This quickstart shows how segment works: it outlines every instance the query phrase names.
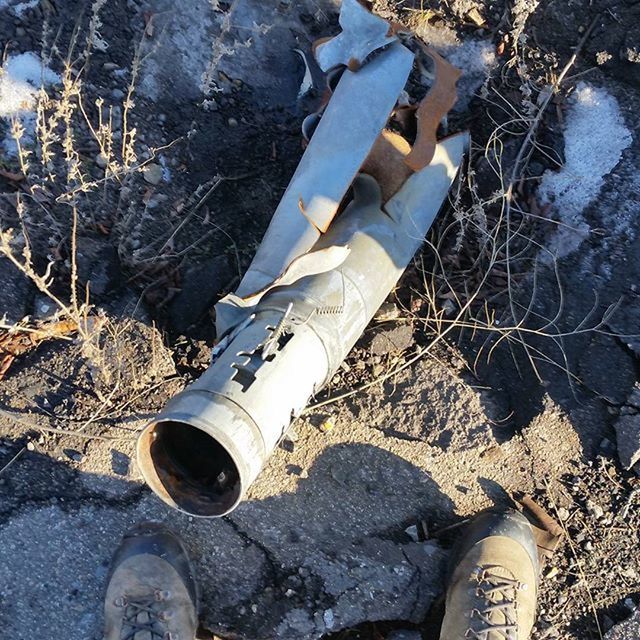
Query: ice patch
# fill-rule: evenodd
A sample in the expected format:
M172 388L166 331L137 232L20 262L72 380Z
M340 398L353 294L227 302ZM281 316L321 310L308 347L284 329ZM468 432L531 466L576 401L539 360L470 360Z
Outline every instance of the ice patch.
M632 135L627 127L616 99L604 89L580 82L573 96L567 113L564 133L565 143L565 163L559 171L545 171L538 193L541 203L552 203L558 217L564 226L559 226L548 247L552 254L562 257L574 251L587 236L590 229L583 216L584 210L598 195L606 177L618 165L623 153L632 143Z
M28 139L33 137L35 126L35 116L34 112L38 90L42 86L46 86L60 82L60 76L44 66L38 56L31 52L25 52L8 58L5 63L0 69L0 117L8 126L12 118L19 118L25 129L25 135ZM3 144L7 153L16 154L16 149L15 143L8 129Z

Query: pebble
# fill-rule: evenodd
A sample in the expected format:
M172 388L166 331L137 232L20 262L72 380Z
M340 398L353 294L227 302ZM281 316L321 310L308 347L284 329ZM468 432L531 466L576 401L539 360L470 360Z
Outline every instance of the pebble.
M107 71L111 71L115 70L119 68L119 65L113 62L105 62L103 65L103 69Z
M145 181L149 184L154 185L158 185L162 180L163 171L161 166L156 163L150 163L144 167L143 172L143 176Z
M64 449L63 452L68 458L75 462L80 462L84 459L84 455L80 452L76 450L72 449Z
M324 611L323 618L325 625L328 629L331 629L334 625L334 615L332 609L328 609Z
M101 153L100 153L96 156L95 161L98 167L103 168L107 167L107 158Z
M35 445L32 443L34 442L28 442L26 445L27 450L30 451L34 451L35 449Z
M228 126L233 127L239 126L238 125L238 120L234 118L229 118L227 122L228 122Z
M564 507L560 507L557 512L558 518L563 521L564 521L568 520L570 516L570 512L565 508Z
M589 499L586 503L587 512L595 518L600 520L604 515L604 510L599 504L594 501Z
M383 303L375 314L374 319L379 322L382 322L397 319L400 315L400 311L397 306L393 303Z

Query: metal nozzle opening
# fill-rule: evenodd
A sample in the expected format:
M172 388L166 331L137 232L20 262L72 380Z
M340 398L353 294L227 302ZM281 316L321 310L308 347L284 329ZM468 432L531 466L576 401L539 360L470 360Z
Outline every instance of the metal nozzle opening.
M224 515L236 505L240 498L242 490L238 467L225 447L204 431L187 423L175 421L161 421L144 430L138 445L142 470L149 485L166 501L193 515L207 517Z

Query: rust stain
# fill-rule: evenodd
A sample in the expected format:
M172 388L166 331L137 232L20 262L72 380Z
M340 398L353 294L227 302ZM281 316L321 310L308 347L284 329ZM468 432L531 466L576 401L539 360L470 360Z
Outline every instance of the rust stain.
M76 331L77 327L76 323L70 320L54 322L37 329L26 331L18 328L14 331L4 331L0 333L0 380L3 379L14 360L18 357L36 348L38 345L47 340L65 336Z
M363 165L361 171L375 178L381 189L383 202L387 202L401 187L413 172L404 161L412 149L407 140L397 133L389 130L383 130L373 146Z
M335 214L335 212L323 226L319 226L306 212L304 203L301 197L298 200L298 207L300 211L305 218L320 234L325 234Z
M442 119L454 105L457 98L456 83L462 72L442 58L438 53L429 47L421 45L428 56L433 60L435 68L435 83L422 101L416 113L417 123L417 136L413 148L404 161L414 171L419 171L428 165L433 158L437 141L436 134L438 126Z

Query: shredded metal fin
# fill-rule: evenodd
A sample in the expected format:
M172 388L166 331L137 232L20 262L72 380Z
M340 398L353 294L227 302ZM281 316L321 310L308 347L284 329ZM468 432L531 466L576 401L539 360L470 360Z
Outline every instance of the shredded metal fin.
M338 267L346 259L351 249L347 246L330 246L325 248L310 252L302 255L293 260L280 276L258 291L242 297L230 294L226 297L240 307L251 307L257 304L264 295L274 288L292 284L304 277L324 273Z
M288 329L288 319L294 304L290 302L281 319L269 337L264 343L261 354L262 360L265 360L276 351L280 339Z
M436 148L437 140L436 135L439 124L444 117L454 105L457 98L456 83L462 72L442 58L439 54L429 47L423 47L425 52L433 61L435 69L435 83L422 101L416 113L417 123L417 136L411 152L407 155L404 161L413 171L419 171L428 165L433 158Z
M316 59L321 69L325 72L339 65L344 65L353 71L357 70L371 53L394 42L398 38L394 35L389 36L390 26L387 21L371 13L356 0L343 0L339 20L342 32L333 38L315 43L314 50Z
M304 63L305 71L297 96L298 101L305 96L313 87L313 79L309 64L308 63L307 58L304 52L297 48L292 50L298 54Z

